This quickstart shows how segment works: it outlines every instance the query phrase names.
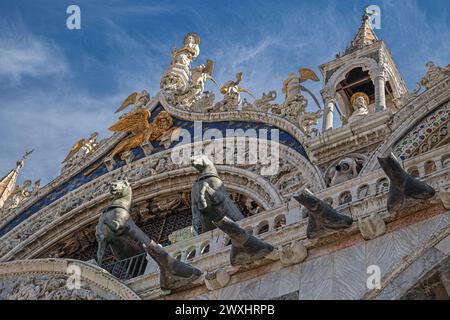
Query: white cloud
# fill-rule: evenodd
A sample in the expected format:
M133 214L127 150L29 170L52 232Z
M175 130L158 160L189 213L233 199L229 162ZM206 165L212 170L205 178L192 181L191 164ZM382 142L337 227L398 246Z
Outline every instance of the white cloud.
M2 125L1 131L5 138L0 145L0 166L3 174L12 168L25 150L35 149L35 151L26 162L19 179L21 182L25 179L41 179L45 183L58 175L62 160L75 142L95 131L100 132L100 139L107 137L112 134L106 129L117 120L114 110L123 96L119 95L100 99L81 93L74 93L70 95L64 92L53 92L49 94L32 92L34 94L23 96L0 109L0 118L6 120Z
M10 28L0 28L0 82L4 83L15 84L21 81L23 77L34 77L39 78L50 75L65 75L70 71L63 55L57 46L44 38L36 36L24 30L13 30Z

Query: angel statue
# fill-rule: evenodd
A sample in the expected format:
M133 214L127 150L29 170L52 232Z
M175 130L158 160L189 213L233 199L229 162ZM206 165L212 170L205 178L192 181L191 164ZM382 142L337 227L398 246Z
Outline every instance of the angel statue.
M285 96L284 102L277 108L272 108L273 112L281 115L298 124L303 130L305 134L310 135L312 131L311 131L310 126L316 123L321 113L321 107L319 101L312 92L301 84L302 83L311 80L316 82L320 81L319 79L312 69L302 68L299 71L300 77L299 77L292 73L288 73L288 78L283 82L282 91ZM306 109L308 103L307 99L303 96L302 91L307 92L313 99L316 105L320 110L316 112L307 112Z
M202 64L199 66L192 69L193 73L192 74L190 87L188 91L180 95L175 98L176 104L180 104L189 108L195 101L199 100L204 90L206 80L210 80L218 87L217 83L213 77L214 64L212 60L207 59L206 65Z
M306 82L307 80L311 80L316 82L320 81L315 72L310 69L306 68L299 69L300 78L296 77L294 73L289 73L288 79L283 82L283 86L282 91L285 95L285 101L284 103L287 108L291 103L295 103L298 98L298 95L301 95L301 91L305 91L312 97L319 109L321 109L320 105L317 99L312 92L302 85L300 83Z
M126 132L130 134L119 142L112 152L110 157L120 156L123 161L125 153L141 145L147 141L160 141L161 145L167 144L166 141L172 142L171 136L177 128L173 127L173 119L167 111L161 111L154 119L151 124L150 122L149 124L150 112L147 108L139 108L134 112L126 115L109 128L110 131L117 132Z
M137 108L145 106L149 101L150 99L149 92L148 94L147 90L142 90L140 93L134 92L128 96L118 109L114 112L117 113L125 109L130 105L132 104Z
M256 100L255 100L253 104L246 102L248 101L244 98L242 103L243 107L242 110L245 111L252 111L267 112L274 107L277 107L278 105L274 103L270 103L276 99L277 95L276 91L272 90L267 93L263 92L262 97Z
M220 89L220 93L224 95L223 100L218 102L214 107L213 112L226 111L232 111L237 109L241 101L240 96L240 92L246 93L253 97L253 99L257 99L256 98L253 93L244 88L239 86L240 82L241 82L243 73L239 71L236 75L236 81L230 80L225 83Z
M97 142L98 132L93 132L88 139L83 138L76 142L71 149L68 154L65 158L62 163L65 164L63 170L76 164L79 163L86 158L87 155L90 154L97 148L98 144Z

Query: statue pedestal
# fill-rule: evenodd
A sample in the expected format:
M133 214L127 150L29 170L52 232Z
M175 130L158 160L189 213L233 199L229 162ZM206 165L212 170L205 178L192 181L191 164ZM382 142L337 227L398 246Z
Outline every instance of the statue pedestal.
M447 209L450 209L450 190L446 190L442 189L439 191L439 195L444 207Z
M160 84L160 88L164 91L171 94L176 93L182 93L186 92L189 88L189 84L190 72L189 68L181 64L177 63L169 66L162 76Z
M106 167L107 167L108 171L112 171L114 170L114 166L116 163L114 159L110 157L106 158L105 158L104 162Z
M132 150L125 152L123 155L123 156L125 159L126 164L130 164L134 158L135 156L135 155Z
M376 238L382 235L386 232L386 224L383 219L379 214L372 214L372 215L363 219L358 221L359 230L360 230L362 237L366 240L371 240Z
M153 152L154 148L150 141L147 141L142 144L141 143L141 147L145 155L148 156Z

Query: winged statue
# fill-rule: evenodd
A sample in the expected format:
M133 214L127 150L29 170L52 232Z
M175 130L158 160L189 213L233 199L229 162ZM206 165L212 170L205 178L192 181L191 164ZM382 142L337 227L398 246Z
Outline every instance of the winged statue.
M322 114L322 109L318 100L315 96L309 89L301 84L307 81L311 80L316 82L320 81L318 77L314 71L308 68L300 68L299 73L300 77L293 73L289 73L287 79L283 81L282 90L285 96L284 102L276 108L272 108L272 112L283 116L298 124L305 134L308 136L318 133L317 129L311 127L317 123ZM319 110L314 112L310 112L306 111L308 100L303 96L302 91L307 92L313 99Z
M247 93L255 99L256 99L253 93L239 85L242 79L243 73L239 71L236 75L236 81L230 80L225 83L220 89L220 92L224 95L223 99L216 104L213 109L214 112L223 111L230 111L237 110L240 102L241 102L240 95L241 92Z
M97 145L96 140L99 134L97 132L93 132L90 137L86 139L84 138L81 139L76 142L71 149L65 158L62 162L62 163L66 163L67 162L73 157L77 154L84 156L91 152L96 146Z
M175 103L181 105L185 106L189 108L197 101L201 98L201 96L204 91L206 80L210 80L218 87L217 83L213 77L214 62L208 58L206 64L202 64L192 69L192 74L191 78L190 87L188 91L180 95L175 98Z
M192 75L192 82L194 85L197 84L202 84L203 86L207 79L211 80L218 88L218 85L213 76L214 64L212 60L208 59L207 58L206 65L201 65L192 69L192 71L194 71Z
M140 93L134 92L129 95L115 112L116 113L117 113L125 109L130 105L133 104L136 108L146 105L150 99L149 94L146 90L142 90Z
M319 101L311 91L301 84L307 81L307 80L311 80L316 82L320 81L318 77L314 71L308 68L300 68L299 70L300 78L296 77L295 74L291 73L288 75L288 79L283 82L282 91L285 95L285 100L287 105L293 100L297 100L296 96L299 92L304 91L308 93L313 99L318 108L321 109Z
M221 93L225 95L229 93L231 92L229 91L234 91L238 93L243 92L248 94L254 98L255 99L256 99L255 95L251 92L248 90L244 88L239 86L240 83L243 77L243 72L239 72L237 73L236 74L236 81L234 81L230 80L225 83L220 90Z
M110 157L120 156L123 160L123 154L128 151L139 146L147 141L154 141L159 140L163 144L176 128L173 127L173 119L168 112L164 111L160 112L150 124L149 119L151 114L149 110L145 108L139 108L134 112L126 115L120 119L108 129L111 131L116 132L126 132L130 134L119 142L112 152Z

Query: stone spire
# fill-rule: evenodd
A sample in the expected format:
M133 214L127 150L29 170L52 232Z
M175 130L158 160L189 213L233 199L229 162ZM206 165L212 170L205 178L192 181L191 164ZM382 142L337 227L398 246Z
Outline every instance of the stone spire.
M23 157L19 160L18 160L16 164L16 168L12 170L4 177L0 180L0 209L4 206L5 202L11 194L13 192L20 169L23 167L25 158L34 151L33 150L25 153Z
M370 24L370 18L367 10L365 10L361 20L361 24L357 32L349 46L348 46L344 54L348 54L371 44L377 41L378 39Z

